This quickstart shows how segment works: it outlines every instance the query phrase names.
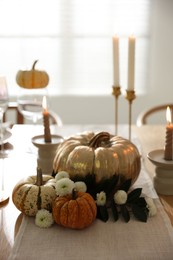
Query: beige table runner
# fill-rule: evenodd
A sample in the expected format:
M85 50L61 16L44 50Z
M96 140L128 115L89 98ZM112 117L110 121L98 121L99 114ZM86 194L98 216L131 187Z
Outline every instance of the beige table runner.
M9 259L11 260L15 259L20 260L38 259L45 260L43 259L76 260L93 260L97 259L102 260L121 260L139 259L152 260L156 259L171 260L173 259L173 230L169 220L162 207L158 199L156 199L158 214L154 217L148 219L147 223L138 222L137 220L131 219L129 223L125 223L119 219L117 223L110 219L106 224L97 219L89 228L80 231L67 229L54 225L50 228L46 229L42 229L36 226L33 218L26 217L24 218L19 232L16 239L12 253Z
M28 217L24 218L18 234L16 238L12 252L9 260L24 260L46 259L73 260L120 260L143 259L148 260L161 259L166 260L173 259L173 229L167 216L153 188L152 181L142 166L140 175L134 186L137 187L142 187L145 194L155 199L158 211L156 216L148 219L147 223L143 223L131 218L130 222L126 223L120 219L115 223L111 218L107 223L97 220L89 228L80 231L67 229L60 227L55 224L50 228L46 229L42 229L36 226L34 222L34 218Z

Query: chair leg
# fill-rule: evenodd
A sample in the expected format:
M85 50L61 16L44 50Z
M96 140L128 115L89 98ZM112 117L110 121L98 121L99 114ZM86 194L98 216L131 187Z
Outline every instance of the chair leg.
M22 114L18 111L17 112L17 123L20 124L24 124L24 118Z

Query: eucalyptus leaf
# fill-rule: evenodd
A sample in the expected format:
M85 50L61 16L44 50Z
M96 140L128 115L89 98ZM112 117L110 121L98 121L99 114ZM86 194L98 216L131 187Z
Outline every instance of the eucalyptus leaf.
M147 203L144 197L139 197L135 202L135 204L141 207L145 207L147 209L145 210L149 210L147 208Z
M142 190L142 188L137 188L135 189L128 194L127 204L128 203L130 203L136 200L140 197Z
M125 222L129 222L130 218L130 215L128 210L126 206L127 205L120 205L120 209L123 217L125 221Z
M115 221L117 221L119 217L118 211L115 203L113 199L111 203L111 208L113 216Z
M98 218L103 221L106 222L107 222L109 218L108 211L106 206L98 206L97 209L97 218Z
M145 207L141 207L135 204L133 204L132 207L132 211L135 217L139 220L143 222L147 222L148 215L148 211Z
M121 184L120 188L118 189L123 190L127 192L131 186L132 180L133 179L129 179L127 180Z

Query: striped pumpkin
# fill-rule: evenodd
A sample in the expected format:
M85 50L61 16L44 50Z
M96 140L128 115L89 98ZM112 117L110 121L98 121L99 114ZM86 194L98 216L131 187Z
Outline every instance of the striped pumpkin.
M16 184L13 190L12 195L12 200L14 204L17 208L19 210L23 213L28 216L35 216L39 209L45 209L50 210L52 207L52 203L55 198L56 198L55 185L55 179L52 177L48 175L43 175L42 177L42 173L38 168L37 172L37 176L30 176L25 179L22 180Z

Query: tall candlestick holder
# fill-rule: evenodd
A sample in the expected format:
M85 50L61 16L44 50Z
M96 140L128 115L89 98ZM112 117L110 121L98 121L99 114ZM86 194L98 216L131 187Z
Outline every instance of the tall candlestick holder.
M135 91L133 90L126 90L126 94L125 98L128 100L129 104L129 140L131 140L131 132L132 118L132 103L135 98L136 98Z
M117 136L118 132L118 99L121 94L120 86L112 86L112 94L115 98L115 133Z

